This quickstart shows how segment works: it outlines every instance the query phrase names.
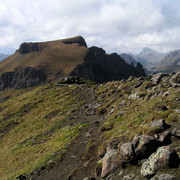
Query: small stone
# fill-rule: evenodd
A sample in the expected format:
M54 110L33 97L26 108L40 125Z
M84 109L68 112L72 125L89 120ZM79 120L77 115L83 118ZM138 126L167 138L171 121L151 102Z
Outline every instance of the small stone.
M125 176L124 175L123 180L129 180L133 179L135 175L134 174L130 174Z
M96 178L94 177L88 177L86 178L82 179L84 180L96 180Z
M162 98L163 98L169 95L169 91L167 91L163 93Z
M159 141L163 143L168 143L166 144L170 143L171 131L167 131L169 130L166 131L160 136Z
M175 128L171 131L171 134L176 137L180 137L180 130L179 130Z
M159 106L155 109L158 111L165 111L169 109L165 106L163 105L162 105Z
M17 178L15 179L23 180L27 178L23 175L19 175L15 177Z
M161 120L156 120L152 121L151 126L152 127L157 127L161 129L162 131L165 127L165 123L164 119L159 119Z

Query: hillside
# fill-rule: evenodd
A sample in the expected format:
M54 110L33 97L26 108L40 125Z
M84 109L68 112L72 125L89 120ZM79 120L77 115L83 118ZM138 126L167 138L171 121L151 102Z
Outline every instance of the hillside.
M12 72L18 69L21 69L27 67L33 67L36 69L44 71L48 76L48 79L51 79L57 76L61 76L60 77L68 75L77 65L82 63L87 51L88 50L86 46L85 41L81 44L84 39L80 36L79 36L68 39L65 39L61 40L45 42L33 43L22 43L20 46L19 50L18 50L12 55L7 58L1 62L0 63L0 73L7 72Z
M170 52L167 56L164 57L156 70L157 71L165 72L169 73L172 72L176 72L180 71L180 50L178 50Z
M103 84L98 84L88 81L82 80L81 84L66 84L68 77L61 81L44 85L24 93L23 90L18 90L17 95L1 100L0 109L0 172L2 180L9 179L60 179L79 180L88 177L92 179L121 179L134 178L141 180L154 176L159 177L164 173L168 176L175 176L178 180L180 177L179 157L180 153L180 117L180 73L175 74L154 74L148 77L142 77L138 78L132 77L126 80L108 82ZM160 154L153 154L151 159L146 160L151 154L156 152ZM150 162L153 161L153 165L149 167Z

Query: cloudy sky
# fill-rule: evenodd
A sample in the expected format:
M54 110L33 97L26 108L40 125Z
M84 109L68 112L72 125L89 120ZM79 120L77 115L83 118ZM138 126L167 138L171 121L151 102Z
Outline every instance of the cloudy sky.
M17 49L22 42L30 42L53 40L80 35L84 37L89 47L94 45L104 48L108 53L115 52L119 53L126 52L139 53L143 47L148 47L160 51L169 51L175 49L180 49L180 0L0 0L0 54L3 50L5 54L12 49Z

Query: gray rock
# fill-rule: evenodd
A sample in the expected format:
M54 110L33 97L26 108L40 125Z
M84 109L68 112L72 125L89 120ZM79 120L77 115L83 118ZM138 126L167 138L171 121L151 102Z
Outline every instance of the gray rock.
M177 168L179 165L179 157L175 150L169 146L165 146L158 148L158 150L150 156L146 162L144 162L141 168L141 174L147 178L150 178L156 174L159 169L168 168Z
M125 163L129 163L133 161L135 157L134 147L133 146L131 142L127 142L129 143L125 143L121 145L120 150L120 157L122 162Z
M180 137L180 130L179 130L175 128L171 131L171 134L176 137Z
M159 119L161 120L156 120L152 121L151 126L152 127L157 127L161 129L162 131L165 127L165 123L164 119Z
M160 83L161 79L165 76L167 76L167 74L159 73L157 74L153 74L151 80L154 86L155 85L156 85Z
M134 138L132 142L133 145L135 150L135 153L138 159L141 159L149 157L149 155L150 155L157 149L159 144L157 140L154 137L146 135L142 135L138 136L134 137Z
M165 173L161 174L157 174L152 178L150 179L153 180L175 180L175 176L168 174Z
M170 144L171 131L167 131L169 130L166 131L162 134L160 135L159 140L160 142L165 144L169 142Z

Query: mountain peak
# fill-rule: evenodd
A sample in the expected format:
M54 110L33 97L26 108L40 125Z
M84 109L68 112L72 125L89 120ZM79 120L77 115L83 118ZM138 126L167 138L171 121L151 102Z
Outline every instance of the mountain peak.
M139 54L140 55L142 55L150 53L155 53L156 51L150 48L146 47L145 46Z

